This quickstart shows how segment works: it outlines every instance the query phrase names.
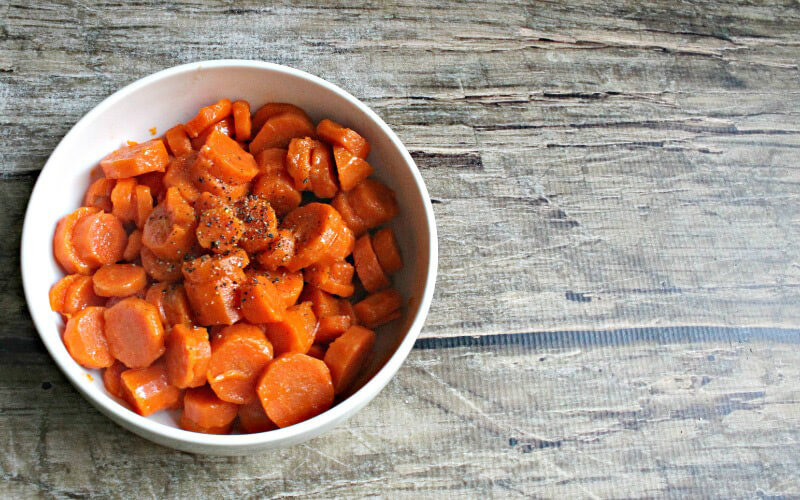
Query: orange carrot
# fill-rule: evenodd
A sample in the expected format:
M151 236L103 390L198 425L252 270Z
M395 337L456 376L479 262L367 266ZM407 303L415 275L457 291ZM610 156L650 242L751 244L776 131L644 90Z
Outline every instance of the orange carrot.
M195 186L191 169L196 160L197 155L191 152L190 154L175 158L170 161L163 179L164 188L173 188L177 189L181 196L190 203L198 199L202 192Z
M164 331L158 310L151 304L139 298L126 298L104 312L105 324L105 331L111 354L117 359L130 368L139 368L148 366L165 352L164 339Z
M311 308L311 302L303 302L287 309L281 321L264 325L266 335L272 344L276 353L281 354L288 352L298 352L303 353L307 352L313 342L317 324L316 318Z
M343 297L350 297L354 292L355 288L352 282L354 271L354 266L343 260L330 263L322 263L314 264L304 269L303 276L305 281L319 288L324 291Z
M307 420L322 413L332 406L334 398L334 391L330 373L324 362L304 354L296 353L289 353L275 359L266 369L258 382L258 395L270 420L282 428Z
M311 169L310 176L311 184L314 195L320 198L333 198L339 189L339 185L336 176L331 152L329 146L317 141L311 156Z
M135 189L137 184L135 178L128 178L124 179L120 179L116 181L111 193L110 198L112 205L112 214L119 218L123 222L128 222L135 221L136 217L136 207L134 203L135 199Z
M367 157L370 151L370 145L361 135L354 131L328 119L324 119L318 123L316 130L318 137L332 145L343 147L356 156L363 159Z
M134 195L135 203L135 216L134 220L138 228L142 228L146 222L153 209L153 199L149 187L142 185L136 185Z
M381 325L398 318L400 314L399 310L402 305L402 298L399 293L392 289L387 289L368 296L368 297L354 305L354 309L359 321L368 328L374 328Z
M236 248L237 244L244 234L245 230L244 223L239 219L230 207L207 210L201 213L198 225L196 231L197 241L203 248L207 248L216 253L223 253L228 252Z
M104 305L104 299L96 294L94 290L91 277L81 275L71 283L65 294L63 306L63 313L68 317L90 306L99 306Z
M289 112L273 116L267 119L250 144L250 152L255 154L265 149L277 147L282 148L286 148L292 138L309 136L314 138L315 134L313 125L307 117L296 113Z
M339 192L331 203L358 237L368 229L372 228L387 222L397 215L398 209L394 194L391 190L379 182L372 179L366 179L348 192Z
M134 262L139 258L142 247L142 233L140 229L136 229L129 234L127 243L123 253L123 260L130 262Z
M165 171L169 158L165 145L159 138L144 143L125 146L108 155L99 162L106 178L113 179L128 178L154 171Z
M394 234L391 228L384 228L375 233L372 238L372 246L380 264L386 274L391 274L396 272L403 268L403 262Z
M246 281L241 290L241 307L242 313L247 320L252 323L268 323L280 321L283 318L286 307L284 300L273 283L265 276L252 275L247 277Z
M49 295L49 301L52 312L64 313L64 305L66 296L69 288L81 275L76 274L72 274L63 277L50 288Z
M207 373L208 382L215 393L222 400L238 404L246 404L255 399L255 384L258 376L273 357L273 348L260 329L254 326L245 324L237 324L223 329L220 336L212 341L211 347L212 351L210 364Z
M63 336L63 340L68 352L77 363L87 368L93 369L109 367L115 362L109 350L109 345L104 332L104 324L103 315L106 308L93 306L85 308L78 312L68 320Z
M372 174L373 169L364 159L360 158L341 146L334 146L333 151L339 180L342 190L349 191Z
M196 138L191 139L191 144L194 150L198 151L205 145L208 138L212 132L217 132L229 137L232 137L234 133L234 126L232 118L229 116L203 130Z
M110 367L106 367L102 373L103 382L106 389L110 394L120 399L124 399L124 393L122 389L121 373L128 369L122 363L115 361Z
M256 195L249 195L239 200L236 204L236 215L244 222L244 232L239 243L247 252L259 252L267 249L272 240L276 237L277 229L277 217L267 198Z
M166 197L152 212L144 225L142 239L143 245L159 257L166 260L177 260L183 257L191 247L195 240L195 211L180 194L176 188L169 188L166 193Z
M165 359L169 383L179 388L199 387L206 383L206 375L211 357L211 350L207 330L201 327L191 328L181 324L177 324L172 328L166 343Z
M86 192L83 205L89 207L95 207L106 212L111 212L113 208L111 200L111 194L116 182L114 179L108 179L103 177L93 182L89 187Z
M282 223L284 228L294 232L296 240L296 254L286 267L293 272L318 262L331 258L331 247L339 234L343 232L344 223L338 212L329 205L320 203L311 203L293 210L285 217Z
M353 254L356 272L365 288L368 292L376 292L388 287L391 283L381 267L377 257L373 249L370 235L366 234L359 238L356 242Z
M292 113L300 115L310 122L310 119L303 109L288 103L267 103L258 109L252 117L252 127L253 131L259 131L267 120L271 117L286 113Z
M143 416L148 416L161 410L175 407L180 403L181 390L169 384L166 367L163 360L149 366L126 370L120 376L124 397L131 405L135 412Z
M374 331L358 326L353 326L331 343L326 352L324 360L330 371L335 394L340 394L348 389L365 363L372 349L376 337Z
M338 314L320 318L318 328L315 337L315 342L327 343L337 338L353 325L351 316L344 314Z
M193 153L192 145L184 126L180 124L166 131L165 136L166 145L174 157L179 157Z
M233 424L229 424L225 426L207 428L198 425L194 422L187 418L185 414L181 414L178 423L180 428L187 431L199 433L220 435L230 433Z
M267 148L254 155L255 160L260 173L266 175L273 175L282 172L286 172L287 149L283 148Z
M261 196L268 201L279 216L283 216L298 207L302 199L301 193L295 188L293 179L284 171L271 174L262 174L255 179L252 190L253 194Z
M236 141L248 141L251 137L251 123L250 106L247 101L240 100L234 102L232 105L232 111L234 120L235 132Z
M96 267L84 261L80 256L73 242L74 230L77 223L83 218L101 211L97 208L93 207L81 207L70 214L62 218L57 224L53 242L54 253L57 260L62 267L69 273L89 274Z
M239 406L238 411L239 423L240 429L246 433L259 433L277 429L276 425L270 421L259 399L256 399L247 404Z
M123 226L119 219L111 214L100 212L80 219L75 225L72 236L74 247L81 260L93 268L114 263L122 259L127 242L127 236Z
M141 263L147 274L153 279L157 281L163 281L170 282L179 280L181 276L181 266L182 262L178 260L169 260L160 258L147 248L143 247L140 251Z
M141 267L133 264L109 264L98 269L92 277L94 290L97 295L104 297L125 297L133 295L143 290L147 284L147 279L145 270Z
M293 257L295 252L295 242L294 235L290 230L281 229L276 232L276 237L271 241L266 250L258 255L258 262L266 269L271 270L275 270L286 265Z
M317 143L309 137L304 138L292 138L288 146L286 167L287 171L294 181L295 188L299 191L312 191L311 178L311 159L312 151Z
M216 103L200 109L197 115L185 125L185 129L188 135L193 138L198 136L203 130L231 114L232 106L230 100L226 99L222 99Z
M207 160L207 172L225 182L231 184L241 184L251 181L258 173L258 167L252 155L243 150L238 143L226 135L215 130L208 137L205 144L200 150L199 157Z
M278 293L282 298L285 305L289 307L295 304L301 293L303 288L303 275L299 272L290 272L282 268L273 271L265 270L257 273L268 278L275 287Z
M238 406L233 403L222 400L207 386L186 390L183 401L184 406L183 411L183 416L188 420L203 428L219 428L231 425L238 412Z

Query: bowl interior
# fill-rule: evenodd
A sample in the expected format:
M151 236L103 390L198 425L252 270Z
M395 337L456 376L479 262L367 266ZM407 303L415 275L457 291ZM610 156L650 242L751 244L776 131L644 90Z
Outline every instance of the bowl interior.
M128 412L141 425L158 432L155 421L164 426L176 427L173 415L163 413L145 420L117 404L104 388L98 371L84 369L71 359L60 338L63 325L59 315L49 310L48 289L64 274L52 255L52 237L57 221L80 205L89 181L89 172L101 158L127 141L144 141L153 137L149 130L155 128L158 136L176 123L186 122L203 106L224 97L249 100L253 111L266 102L290 102L306 110L315 121L328 117L358 131L369 140L372 150L368 159L375 168L375 176L395 190L401 211L393 224L406 266L394 279L396 287L409 302L403 319L378 329L378 339L370 365L358 383L360 388L390 359L407 335L417 336L426 310L433 283L428 283L432 264L431 238L435 233L428 198L412 160L384 123L365 106L332 85L301 72L265 63L238 63L213 62L174 68L141 80L122 90L102 103L79 122L56 149L41 173L28 207L23 235L22 262L23 280L30 310L42 338L51 354L80 391L104 412ZM340 405L360 397L358 392Z

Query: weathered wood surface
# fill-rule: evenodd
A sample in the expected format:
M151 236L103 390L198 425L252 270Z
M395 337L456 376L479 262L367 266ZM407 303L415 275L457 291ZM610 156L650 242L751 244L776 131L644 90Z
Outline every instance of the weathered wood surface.
M800 8L797 3L573 2L338 2L268 5L257 2L0 2L0 251L5 268L0 285L0 497L165 496L477 497L800 496L800 372L800 265L798 259L800 208ZM342 86L371 106L399 133L420 167L434 202L440 237L440 280L422 340L394 382L358 416L332 433L305 445L261 456L235 459L196 457L160 448L114 427L78 396L43 352L25 309L18 270L20 221L36 175L57 142L82 115L122 85L174 64L213 58L259 58L307 70ZM567 331L688 325L627 333ZM695 325L725 325L732 330L709 330Z

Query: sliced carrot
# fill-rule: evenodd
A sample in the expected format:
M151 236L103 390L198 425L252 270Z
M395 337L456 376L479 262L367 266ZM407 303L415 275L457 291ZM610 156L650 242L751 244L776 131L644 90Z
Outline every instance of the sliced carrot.
M186 131L184 125L180 124L168 130L165 134L165 141L168 148L174 157L179 157L193 153L192 144Z
M237 277L241 275L243 270L249 263L249 258L246 252L240 249L237 249L226 254L218 255L204 255L190 261L184 262L182 270L185 278L187 282L193 282L212 281L227 277Z
M134 220L138 228L143 228L153 209L153 198L151 194L149 186L139 185L135 186L135 216Z
M81 260L93 268L108 264L114 263L122 259L127 242L127 236L120 220L112 214L101 212L80 219L75 225L72 238L75 249Z
M259 399L255 399L247 404L239 406L238 411L239 423L240 429L246 433L255 433L266 432L278 428L268 417Z
M93 182L89 187L85 195L83 205L89 207L95 207L106 212L111 212L113 208L111 198L111 194L115 186L116 181L113 179L108 179L103 177Z
M274 174L264 174L259 176L255 179L252 191L254 194L264 197L272 206L278 216L283 216L298 207L302 199L301 193L295 188L293 179L286 172L282 171Z
M286 167L287 171L294 181L295 188L299 191L312 191L311 176L311 159L312 151L317 143L309 137L301 138L297 137L290 140L288 147Z
M136 229L129 234L127 243L123 253L123 260L130 262L136 261L139 257L142 249L142 232L140 229Z
M307 284L304 288L300 298L301 301L308 301L312 303L312 309L315 315L318 319L333 315L339 314L340 308L340 300L329 293L322 290L311 284Z
M76 224L83 218L100 212L99 208L91 207L81 207L70 214L64 217L58 222L54 236L53 243L53 247L55 256L60 265L69 273L89 274L95 266L83 260L79 255L73 241L74 231Z
M280 321L264 325L266 335L274 347L275 353L280 354L288 352L298 352L303 353L307 352L313 342L317 324L316 318L312 310L310 302L304 302L288 308Z
M207 160L207 172L225 182L231 184L241 184L251 181L259 172L256 162L252 155L243 150L238 143L226 135L215 130L208 137L205 144L200 150L199 156Z
M385 228L376 232L372 238L372 247L383 270L387 274L392 274L403 268L403 262L392 228Z
M105 389L112 395L120 399L124 399L124 391L122 390L121 373L128 369L124 364L117 361L115 361L111 366L104 369L102 373L102 377Z
M319 344L313 344L309 350L307 355L315 358L323 361L326 350L324 346Z
M185 129L188 135L193 138L198 136L203 130L215 123L225 118L231 114L232 106L230 100L226 99L222 99L216 103L200 109L197 115L191 120L185 124Z
M328 119L324 119L318 123L316 129L317 135L323 140L332 145L343 147L356 156L363 159L367 157L370 151L370 145L361 135L354 131Z
M109 264L98 269L92 277L94 290L96 294L102 297L125 297L133 295L143 290L147 284L147 278L145 270L140 266L133 264Z
M355 269L365 289L369 292L376 292L388 287L391 283L383 270L373 249L371 239L369 234L365 234L356 241L353 256L355 264Z
M166 188L164 185L164 178L167 172L151 172L138 176L135 178L138 184L149 188L151 197L157 201L162 201ZM172 164L172 158L171 158L167 168Z
M216 253L223 253L228 252L236 248L237 244L245 233L245 227L243 222L236 215L233 209L226 207L203 211L200 215L199 222L196 231L197 241L203 248L207 248Z
M266 175L272 175L286 171L287 149L283 148L267 148L254 155L255 160L260 173Z
M355 290L352 280L354 273L354 267L345 260L328 263L318 263L308 267L303 272L303 276L305 281L319 288L324 291L343 297L348 297L352 295Z
M230 204L223 198L204 191L194 203L195 210L198 214L208 210L221 209L226 209L230 207Z
M338 212L329 205L320 203L311 203L294 210L287 215L282 222L284 228L292 230L296 239L296 254L286 267L293 272L315 263L330 258L330 250L338 234L343 232L344 223Z
M247 101L240 100L234 102L232 105L232 111L234 120L235 136L237 141L248 141L251 137L251 123L250 106Z
M146 247L142 247L140 253L142 266L146 272L153 280L160 281L170 282L179 280L181 276L181 269L182 261L178 260L172 260L162 259L155 254Z
M135 221L136 217L136 207L134 203L135 199L135 189L137 184L135 178L117 179L112 190L110 198L112 203L112 214L119 218L123 222L128 222Z
M273 348L260 329L252 325L244 324L237 324L224 329L219 337L213 340L211 346L212 352L207 377L209 384L218 397L225 401L238 404L246 404L256 398L255 387L257 377L273 358Z
M310 174L311 184L314 195L320 198L333 198L339 190L339 186L334 169L334 165L329 145L317 141L311 155L311 170Z
M259 131L268 119L274 116L286 113L292 113L300 115L305 118L310 122L310 119L304 110L292 104L286 103L267 103L258 109L252 117L252 131Z
M89 177L90 183L92 183L101 178L104 178L105 176L102 169L99 164L98 164L90 170L90 174Z
M76 274L72 274L63 277L50 288L49 295L49 302L52 311L60 313L64 312L65 299L69 288L81 275Z
M317 331L315 337L315 342L319 342L326 343L334 340L352 326L352 318L348 315L344 315L338 314L325 317L320 319Z
M402 305L402 298L398 292L392 289L387 289L368 296L363 300L354 305L354 310L360 323L369 328L374 328L389 322L399 317L399 310Z
M294 235L290 230L280 229L276 232L276 236L270 243L266 250L257 256L258 262L267 270L275 270L286 265L293 257L295 252L295 242Z
M313 123L305 116L295 113L290 112L273 116L267 119L250 144L249 148L251 153L255 154L267 148L272 148L276 147L283 148L287 147L292 138L309 136L314 138L315 134Z
M93 288L92 281L92 277L81 275L71 283L65 294L63 308L63 313L68 317L90 306L101 306L105 304L104 298L97 295Z
M241 307L242 313L247 320L252 323L268 323L280 321L283 317L286 306L284 299L275 286L266 276L250 275L247 279L241 290Z
M68 320L63 336L63 340L67 350L74 360L83 367L93 369L104 368L112 365L114 360L109 349L109 344L104 333L104 321L103 317L105 308L92 306L85 308L78 312Z
M198 327L192 328L178 323L171 330L166 343L165 361L167 369L169 382L176 387L181 388L199 387L206 383L206 376L211 356L211 349L206 329Z
M202 192L207 192L224 198L230 202L240 198L248 193L250 189L250 183L232 183L222 179L211 173L213 166L210 159L205 156L198 156L196 160L190 168L190 172L195 188Z
M330 371L335 394L340 394L349 388L364 365L374 345L376 336L374 332L360 326L352 326L329 345L325 355L324 360Z
M340 214L345 223L353 232L356 237L360 236L367 230L368 226L367 222L362 219L355 211L349 201L349 193L342 191L336 194L336 195L331 202L331 204Z
M117 359L130 368L139 368L148 366L161 356L165 351L164 338L164 331L158 310L151 304L144 300L137 298L128 298L121 301L112 307L105 310L105 331L111 354Z
M303 275L299 272L290 272L283 268L279 268L274 271L266 270L257 272L269 279L275 287L279 294L283 299L284 304L289 307L296 303L303 289Z
M239 284L245 280L244 275L238 278L226 277L211 281L195 282L186 281L185 286L186 293L197 323L204 326L219 325L231 325L237 322L242 316L238 306Z
M288 353L275 359L266 369L258 382L258 395L269 419L282 428L307 420L324 412L332 406L334 398L334 391L330 373L325 363L308 355L297 353Z
M371 228L387 222L397 215L398 209L393 191L379 182L372 179L366 179L348 193L349 202L356 214Z
M338 177L342 190L349 191L373 173L373 169L364 159L360 158L341 146L333 146L333 151Z
M239 219L243 221L244 229L239 245L247 251L253 253L266 250L277 234L277 217L268 200L264 197L256 195L249 195L236 202L236 213Z
M105 300L105 306L107 309L112 307L120 302L125 299L133 297L143 299L145 299L146 293L145 291L141 291L131 296L125 297L110 297Z
M165 295L170 283L164 282L155 283L148 288L145 294L145 300L154 306L159 313L162 323L165 327L165 335L168 334L168 327L171 326L166 319L166 314L164 304Z
M112 179L128 178L154 171L164 171L170 158L162 140L156 139L143 143L121 147L101 160L100 165L106 177Z
M230 433L233 424L229 424L225 426L208 428L199 426L194 422L187 418L185 414L181 414L178 423L181 429L192 432L217 435L221 435Z
M208 138L212 132L216 131L229 137L233 136L234 130L234 125L231 117L227 117L222 120L206 128L195 138L191 139L191 144L194 149L198 151L205 145Z
M343 223L342 224L336 238L330 248L327 262L331 262L343 260L353 252L355 245L356 239L352 230Z
M201 427L206 428L219 428L231 425L238 412L238 408L237 404L221 400L208 386L204 386L186 390L183 401L183 413L184 417Z
M163 360L149 366L126 370L120 376L124 397L131 405L135 412L143 416L148 416L165 409L176 407L180 403L181 390L169 384L166 366Z
M163 179L163 183L166 188L176 188L184 199L191 203L198 199L202 192L195 186L191 169L196 160L197 155L192 153L187 155L175 158L171 160Z
M191 325L193 321L192 318L191 309L185 289L183 284L172 283L167 289L163 300L163 304L166 320L166 324L172 326L180 324L185 325Z
M152 211L143 228L143 245L163 260L177 260L183 257L191 248L195 241L195 212L191 205L182 197L176 188L169 188L166 193L165 199Z

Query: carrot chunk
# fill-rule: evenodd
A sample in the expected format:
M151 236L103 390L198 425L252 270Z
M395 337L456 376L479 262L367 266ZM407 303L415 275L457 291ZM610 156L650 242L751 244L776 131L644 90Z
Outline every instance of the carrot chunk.
M79 275L75 281L71 283L64 298L63 313L68 317L82 310L87 307L104 305L104 298L97 295L93 289L92 278L88 276Z
M264 325L265 333L272 344L276 353L281 354L288 352L295 352L306 353L312 344L317 325L317 320L311 308L311 302L304 302L288 308L281 321Z
M368 296L368 297L354 305L354 309L359 321L368 328L374 328L389 322L399 317L399 310L402 305L402 298L398 292L392 289L387 289Z
M270 323L279 321L283 318L286 307L283 296L279 292L273 283L265 276L252 275L247 277L246 281L241 290L241 307L242 313L247 320L252 323Z
M356 156L363 159L367 157L370 151L370 145L361 135L354 131L328 119L324 119L318 123L316 129L317 135L323 140L332 145L343 147Z
M222 99L216 103L200 109L197 115L191 120L185 124L185 129L188 135L193 138L198 136L204 129L225 118L231 114L232 108L231 101L227 99Z
M166 197L152 212L143 226L142 244L159 257L166 260L177 260L181 258L188 252L195 241L195 211L180 194L176 188L169 188L166 193Z
M183 416L188 420L203 428L221 428L231 425L238 412L238 408L237 404L221 400L208 386L204 386L187 390L184 395L183 404Z
M338 314L325 317L320 319L317 331L315 337L315 342L319 342L324 343L329 342L337 338L353 325L351 316L344 314Z
M252 127L253 131L259 131L268 119L274 116L286 113L292 113L300 115L310 122L310 119L304 110L292 104L286 103L267 103L257 110L252 117Z
M199 387L206 383L206 375L211 357L211 349L206 329L201 327L191 328L182 324L176 324L171 330L166 345L165 359L169 383L179 388Z
M285 266L292 271L296 271L317 262L323 261L331 257L331 247L336 239L343 231L344 223L339 213L330 205L319 203L311 203L293 210L285 217L282 223L283 227L290 230L295 234L296 244L296 252L293 259Z
M280 171L272 174L262 174L255 179L252 192L264 198L271 204L277 215L283 216L298 207L302 199L301 193L295 188L293 179L284 171Z
M166 131L165 136L166 145L174 157L179 157L184 156L192 153L193 150L191 142L184 126L180 124Z
M384 272L374 251L370 236L366 234L359 238L356 242L353 254L355 265L355 269L365 289L369 292L376 292L388 287L391 283Z
M284 148L267 148L253 155L260 173L266 175L272 175L281 172L286 172L286 164L288 151Z
M233 209L229 207L206 210L201 213L198 225L196 231L197 241L203 248L207 248L216 253L224 253L235 249L239 241L245 233L245 226L241 219L236 216Z
M291 231L283 229L279 229L276 234L276 238L272 240L265 251L258 255L258 262L266 269L275 271L280 267L284 267L294 257L295 251L295 240L294 235Z
M392 274L402 269L403 263L401 255L393 232L391 228L385 228L376 232L372 238L372 246L380 264L386 274Z
M128 369L121 362L116 361L109 367L107 367L103 370L102 375L104 386L110 394L120 399L124 399L124 391L122 390L121 373Z
M240 100L234 102L232 105L232 111L234 120L235 136L237 141L248 141L251 137L251 123L250 106L247 101Z
M123 252L123 260L129 262L133 262L139 259L142 248L142 232L140 229L136 229L129 234L127 243Z
M198 425L194 422L186 417L186 415L182 413L178 422L180 428L187 431L199 433L219 435L231 433L232 423L225 426L207 428Z
M239 406L238 410L239 424L242 431L246 433L259 433L277 429L277 427L268 417L259 399L255 399L247 404Z
M112 214L119 218L123 222L128 222L135 221L136 217L136 207L134 203L135 199L135 189L137 184L135 178L127 178L125 179L119 179L116 181L110 197L112 204Z
M252 155L243 150L238 143L226 135L215 130L208 137L205 144L200 150L199 157L207 160L206 169L208 173L229 184L241 184L251 181L258 173L258 167Z
M310 179L312 188L314 195L320 198L333 198L339 190L339 186L334 169L334 165L331 152L330 147L323 143L317 142L312 152L311 159L311 166Z
M111 194L115 186L115 179L108 179L103 177L93 182L89 187L85 195L83 205L89 207L94 207L107 212L111 212L113 207L111 200Z
M139 298L126 298L104 312L105 324L105 331L111 354L117 359L130 368L141 368L149 365L163 354L165 349L164 340L164 332L159 313L153 305Z
M162 140L157 139L146 142L122 147L101 160L100 165L106 177L112 179L128 178L154 171L164 171L169 160L169 156Z
M353 326L331 343L324 357L324 361L330 371L335 394L340 394L350 387L370 354L376 338L374 331L358 326Z
M167 370L164 362L160 361L152 365L140 368L130 369L122 372L120 376L124 397L131 405L135 412L143 416L148 416L164 409L173 408L179 404L181 393L179 389L169 384Z
M338 177L342 190L349 191L373 173L373 169L364 159L360 158L341 146L334 146L333 151Z
M136 185L134 195L135 203L135 215L134 220L138 228L143 228L153 209L153 197L148 186L140 185Z
M153 280L170 282L179 280L181 276L181 266L182 262L178 260L174 260L162 259L156 255L146 247L142 247L140 251L141 263L146 272Z
M264 276L272 283L283 300L286 307L290 307L296 303L303 289L303 275L299 272L290 272L283 268L279 268L274 271L266 270L256 273Z
M97 208L93 207L81 207L70 214L62 218L57 224L53 242L53 247L55 256L60 265L69 273L89 274L96 267L85 261L80 257L73 241L74 231L76 224L83 218L101 211Z
M94 290L97 295L104 297L125 297L133 295L143 290L147 284L147 279L145 270L141 267L133 264L110 264L99 268L92 277Z
M127 236L123 226L119 219L111 214L100 212L80 219L75 225L72 237L75 248L80 259L94 269L103 265L114 263L121 260L127 243Z
M50 288L49 295L49 301L52 312L64 313L64 305L66 296L69 288L81 275L76 274L72 274L63 277Z
M175 158L170 161L163 179L164 188L175 188L185 200L191 203L198 199L202 192L195 186L191 169L196 160L197 155L191 152L190 154Z
M258 395L269 419L279 427L283 428L309 419L322 413L332 406L334 398L334 391L330 373L324 362L304 354L296 353L288 353L275 359L265 370L258 383Z
M215 393L222 400L238 404L244 404L248 403L256 398L255 386L258 376L273 358L273 348L260 329L254 326L245 324L238 324L224 328L219 337L214 339L211 344L212 353L207 375L208 382Z
M305 116L292 112L288 112L273 116L267 119L250 144L250 152L255 154L267 148L272 148L276 147L283 148L287 147L292 138L301 137L314 137L315 133L313 123Z
M308 137L303 138L292 138L288 146L286 167L287 171L294 181L295 188L299 191L312 191L311 178L311 163L312 151L316 145L316 141Z
M355 288L352 282L354 271L354 266L343 260L330 263L320 263L309 266L303 272L303 277L305 281L319 288L324 291L343 297L349 297L354 293Z
M205 145L208 138L212 132L217 132L232 138L234 131L234 127L232 117L226 117L220 121L206 128L195 138L191 139L191 144L194 150L198 151Z
M63 340L67 350L74 360L83 367L93 369L109 367L115 362L109 349L109 344L104 333L104 314L105 308L92 306L84 308L69 319L66 325L63 336Z
M331 203L341 214L347 224L354 232L358 236L368 229L378 226L389 221L397 215L398 209L393 191L379 182L372 179L365 179L350 191L338 193Z

